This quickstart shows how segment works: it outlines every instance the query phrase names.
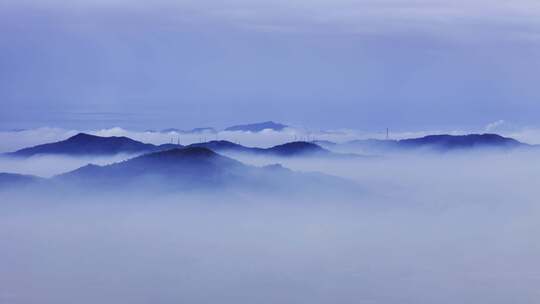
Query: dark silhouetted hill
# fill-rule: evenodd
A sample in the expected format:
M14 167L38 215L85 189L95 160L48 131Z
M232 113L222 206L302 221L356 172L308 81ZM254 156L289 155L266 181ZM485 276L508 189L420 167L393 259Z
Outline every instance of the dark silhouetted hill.
M300 141L298 142L292 142L276 146L265 150L265 153L278 156L290 157L291 156L330 156L331 152L313 143Z
M246 165L233 159L218 154L206 148L198 147L190 147L182 149L175 149L147 154L122 162L106 166L88 165L73 171L58 176L53 179L58 183L65 184L72 188L79 187L96 190L125 190L149 192L156 191L171 191L194 190L216 191L226 189L239 189L243 191L263 190L268 191L296 191L300 189L316 188L331 191L335 188L342 188L355 189L355 185L348 181L322 174L310 173L298 173L277 165L260 168Z
M338 144L335 148L338 150L357 151L372 153L390 152L411 151L420 149L437 152L446 152L460 150L479 150L484 149L505 150L532 147L514 139L505 137L495 134L471 134L467 135L431 135L419 138L415 138L399 140L380 140L376 139L358 140L350 141L342 144Z
M103 137L82 133L76 135L62 141L46 144L36 146L19 150L15 152L6 154L10 156L27 157L42 154L51 154L77 156L86 155L111 155L123 153L130 154L136 154L167 149L179 146L170 144L158 146L144 143L125 137Z
M174 149L146 154L126 161L105 166L89 165L59 176L63 178L102 179L115 179L126 180L144 176L156 176L176 178L185 178L193 180L201 180L212 179L218 173L224 173L231 169L239 168L243 166L240 162L234 160L220 155L206 148L194 147L182 149Z
M313 143L307 142L292 142L268 148L264 148L248 147L228 141L220 140L222 141L213 141L202 143L198 143L187 146L190 147L202 147L207 148L219 153L223 152L224 153L230 152L235 153L247 153L259 156L290 157L334 157L347 156L331 152Z
M445 151L449 150L460 149L491 148L508 149L528 146L514 139L505 137L495 134L471 134L469 135L431 135L420 138L400 140L398 143L400 147L409 148L426 147L430 147L437 150L441 150Z
M205 148L197 147L191 147L182 149L174 149L146 154L126 161L105 166L88 165L68 173L60 175L54 179L72 182L77 182L81 185L91 184L108 188L123 188L129 185L138 184L143 187L154 188L182 188L218 187L247 173L249 167L235 160L225 157Z
M440 152L463 151L482 151L486 150L501 151L506 151L514 149L536 149L540 146L526 144L512 138L505 137L495 134L471 134L467 135L430 135L418 138L414 138L398 140L388 140L374 139L354 140L343 143L337 143L325 141L321 141L313 142L331 151L340 152L346 152L374 154L389 152L408 152L423 151Z

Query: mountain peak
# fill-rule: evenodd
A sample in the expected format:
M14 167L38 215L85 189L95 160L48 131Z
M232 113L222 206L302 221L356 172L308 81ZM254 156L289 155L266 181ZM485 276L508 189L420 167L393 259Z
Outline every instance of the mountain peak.
M70 137L65 140L67 142L83 142L99 140L101 137L94 135L89 134L81 132L75 135Z
M79 139L94 138L99 137L94 135L93 135L81 132L67 139Z
M81 132L67 139L66 141L86 142L90 141L111 142L115 141L136 142L138 142L130 138L123 136L116 136L104 137L90 134Z

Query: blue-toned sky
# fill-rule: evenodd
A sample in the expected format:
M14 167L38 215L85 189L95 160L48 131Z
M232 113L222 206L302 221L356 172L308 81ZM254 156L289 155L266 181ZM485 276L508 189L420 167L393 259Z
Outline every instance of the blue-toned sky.
M117 126L141 129L152 128L210 126L223 127L234 123L273 120L315 128L351 128L373 130L389 127L404 130L476 128L501 119L522 126L537 126L540 103L540 2L533 0L513 1L491 0L374 0L370 1L330 0L169 1L115 0L10 0L0 2L0 128L29 128L43 126L78 128L97 128Z

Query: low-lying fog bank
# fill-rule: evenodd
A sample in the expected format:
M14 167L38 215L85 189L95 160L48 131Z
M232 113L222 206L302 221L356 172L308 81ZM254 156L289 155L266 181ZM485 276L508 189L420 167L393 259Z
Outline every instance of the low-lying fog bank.
M284 166L303 171L318 171L355 180L366 190L366 196L327 196L319 199L309 195L284 196L258 195L254 192L238 193L140 195L129 193L94 196L8 192L0 192L0 303L328 303L475 303L536 303L540 301L540 240L540 211L539 204L540 156L524 152L491 154L401 155L350 160L308 159L278 159ZM235 155L240 161L260 165L275 163L277 159Z
M540 151L524 151L518 150L510 152L455 152L442 154L436 153L409 153L349 159L286 158L262 157L236 153L227 155L245 163L260 166L277 163L293 170L322 172L352 180L362 185L372 194L388 197L413 198L409 201L419 201L419 196L429 201L456 204L463 195L478 195L475 201L487 203L509 199L527 199L539 197L540 193L537 183L540 179Z

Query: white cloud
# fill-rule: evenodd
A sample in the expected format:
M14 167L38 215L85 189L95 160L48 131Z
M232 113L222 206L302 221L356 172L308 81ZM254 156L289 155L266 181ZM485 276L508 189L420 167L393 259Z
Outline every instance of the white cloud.
M49 196L47 192L0 193L2 208L0 215L0 302L13 303L105 303L146 303L150 300L161 303L363 303L537 303L540 266L537 233L540 229L538 201L540 190L536 185L540 177L539 153L516 154L423 156L397 155L388 158L342 161L291 160L283 165L302 170L318 170L359 181L368 194L351 197L345 193L328 199L311 195L276 197L265 195L219 193L215 195L136 195L78 194Z
M485 128L485 131L488 132L497 132L497 131L500 127L505 125L506 123L507 122L503 120L499 120L488 124Z

